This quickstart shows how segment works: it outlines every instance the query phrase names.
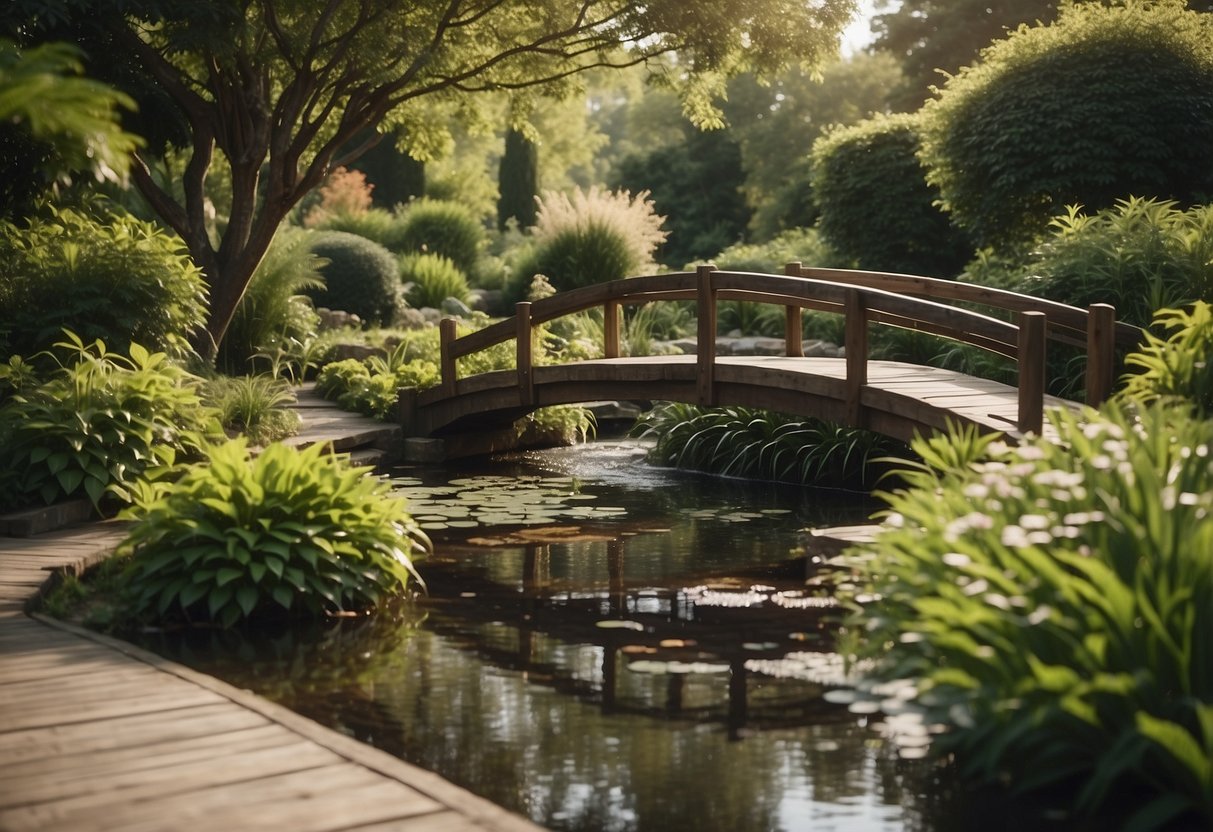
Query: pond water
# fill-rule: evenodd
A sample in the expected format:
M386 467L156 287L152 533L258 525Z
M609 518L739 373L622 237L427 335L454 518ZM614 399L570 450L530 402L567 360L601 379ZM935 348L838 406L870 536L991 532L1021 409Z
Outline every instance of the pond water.
M626 442L606 442L578 448L537 453L476 468L408 469L392 473L436 543L435 555L421 565L429 593L389 615L310 629L251 634L199 632L146 636L145 646L248 689L422 767L556 830L813 830L821 832L960 828L934 764L900 758L876 717L852 712L826 695L842 677L830 623L838 611L805 589L806 563L798 549L807 527L859 522L875 507L855 496L652 470L643 464L643 448Z

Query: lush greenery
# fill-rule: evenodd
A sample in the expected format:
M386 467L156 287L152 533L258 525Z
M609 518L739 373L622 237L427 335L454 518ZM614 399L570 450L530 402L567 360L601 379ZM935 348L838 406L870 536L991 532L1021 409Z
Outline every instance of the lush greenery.
M289 406L296 401L294 393L285 381L266 375L233 377L219 376L207 382L203 390L206 401L217 410L217 417L222 427L229 433L245 435L253 445L266 445L297 433L302 422L298 413Z
M47 215L20 223L0 222L0 267L5 273L0 285L0 355L32 355L58 342L65 327L77 332L84 341L100 339L120 348L133 341L181 359L190 352L188 336L205 322L206 299L203 278L179 240L147 222L140 221L98 200L85 209L47 208Z
M1207 93L1213 83L1213 16L1186 10L1181 0L1147 3L1132 1L1120 6L1080 3L1064 7L1054 25L1020 29L987 49L980 62L949 78L939 98L928 102L922 112L922 157L929 171L928 180L939 188L944 208L982 244L1029 239L1069 203L1097 211L1130 194L1196 203L1213 197L1213 172L1204 150L1213 140L1213 101Z
M512 219L514 226L524 230L534 225L537 213L536 200L538 196L538 149L536 143L521 130L512 127L506 131L504 151L499 165L497 215L498 230L505 231Z
M251 459L244 440L240 439L210 448L207 461L186 468L176 480L160 480L141 487L128 514L136 522L118 550L131 556L129 579L131 610L136 617L180 617L190 622L213 621L225 627L275 611L314 616L371 608L402 591L416 574L413 561L429 549L428 539L408 515L403 497L394 496L389 485L318 444L301 451L275 443Z
M1166 339L1146 332L1146 343L1127 357L1126 364L1135 371L1125 377L1119 396L1122 400L1150 405L1160 400L1175 405L1192 408L1203 418L1213 418L1213 307L1204 302L1197 302L1189 309L1163 309L1156 314L1153 328L1171 332Z
M410 305L416 308L425 307L440 308L444 299L453 298L465 304L470 300L470 288L464 272L448 257L438 254L403 255L400 261L400 279L408 286L406 297Z
M913 444L923 461L902 473L910 487L888 495L887 527L874 544L852 551L847 560L855 576L841 588L865 603L850 645L871 662L869 677L885 683L902 682L896 696L922 707L926 720L950 726L937 740L966 774L1063 801L1056 808L1075 820L1105 809L1130 829L1193 828L1213 822L1213 563L1213 463L1213 422L1196 420L1183 409L1145 408L1135 416L1113 409L1050 415L1058 437L1013 447L960 430Z
M365 322L375 324L391 324L401 304L398 264L395 257L385 248L365 238L345 232L330 231L316 233L311 243L312 253L328 262L320 268L324 279L324 287L308 290L317 307L335 309L358 315Z
M397 250L404 252L425 253L447 257L464 274L470 277L478 274L480 260L486 243L485 228L467 207L455 202L422 198L410 203L401 216Z
M723 475L827 487L869 490L888 468L889 457L906 457L905 445L881 435L819 420L739 407L705 408L679 403L666 403L656 408L639 421L634 433L657 440L649 455L650 462Z
M972 245L938 207L938 191L926 183L924 170L917 157L920 146L918 115L883 116L825 133L814 143L812 153L812 195L819 209L818 229L829 246L860 269L948 277L955 276L972 255Z
M148 470L173 462L178 451L198 451L201 432L217 431L211 410L202 407L198 379L171 363L164 353L151 353L137 344L130 344L129 355L110 352L102 341L86 343L70 331L55 347L56 368L44 377L18 356L0 369L0 506L7 509L83 496L98 504L109 492L124 499L129 488Z

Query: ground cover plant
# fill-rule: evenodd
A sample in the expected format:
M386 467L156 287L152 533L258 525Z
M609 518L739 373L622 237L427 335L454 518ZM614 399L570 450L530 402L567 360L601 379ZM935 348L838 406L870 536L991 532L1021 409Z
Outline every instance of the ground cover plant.
M201 405L200 380L170 362L164 353L153 353L134 343L126 354L111 352L101 340L87 343L69 331L51 354L56 368L44 375L34 371L27 362L15 357L0 370L0 505L9 509L86 495L96 506L108 492L123 500L132 484L147 470L172 463L178 451L200 452L201 435L218 432L213 411Z
M318 444L300 451L277 443L251 458L244 438L211 447L206 461L184 468L176 479L164 478L141 485L126 516L136 521L118 551L130 557L128 576L130 614L137 619L179 619L191 622L213 621L226 628L249 618L280 613L317 617L372 608L403 591L417 576L413 562L429 550L429 540L408 514L404 499L392 493L391 486Z
M872 432L846 427L820 420L739 407L706 408L680 403L666 403L656 408L638 422L633 434L656 440L648 461L658 464L723 475L827 487L870 490L889 467L889 457L906 457L905 444Z
M290 408L297 398L284 380L266 375L233 377L219 376L208 381L203 389L205 400L216 409L219 422L228 433L245 435L253 445L265 445L298 433L301 421L297 412Z
M1099 412L1052 412L1057 438L1029 440L1017 448L961 430L913 443L923 461L902 473L909 487L887 495L886 529L873 544L850 550L845 559L855 579L841 588L852 601L864 600L845 649L868 661L868 685L922 709L926 720L949 728L935 740L939 751L952 754L962 774L981 781L1002 782L1063 812L1070 823L1100 824L1099 818L1117 818L1124 829L1200 828L1213 822L1213 489L1213 423L1195 418L1185 409L1140 408L1135 415L1112 405Z

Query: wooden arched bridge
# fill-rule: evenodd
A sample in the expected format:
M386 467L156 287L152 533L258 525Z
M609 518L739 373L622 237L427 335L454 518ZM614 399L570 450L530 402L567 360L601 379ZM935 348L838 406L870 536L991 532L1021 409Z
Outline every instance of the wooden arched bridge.
M811 268L790 262L784 275L730 272L703 265L693 272L629 278L570 291L531 303L518 303L515 316L458 338L454 319L441 321L441 385L401 396L401 409L407 436L440 436L488 430L544 406L605 400L665 400L712 406L733 404L827 419L906 439L953 422L973 425L984 432L1003 432L1013 440L1027 432L1041 432L1045 406L1075 406L1072 402L1044 395L1046 342L1054 341L1086 350L1086 401L1098 404L1110 394L1114 380L1116 347L1133 347L1142 337L1139 328L1116 322L1114 308L1102 303L1083 309L1009 291L919 276ZM869 358L869 324L878 323L940 335L1015 360L1019 369L1016 387L939 368ZM698 355L621 357L622 306L675 300L697 303ZM785 356L716 356L717 303L726 299L785 307ZM557 365L536 365L533 359L534 328L551 320L597 307L604 311L604 358ZM845 358L803 357L802 310L832 311L845 317ZM511 339L516 343L516 369L459 377L457 360ZM992 315L972 310L972 305L992 310Z

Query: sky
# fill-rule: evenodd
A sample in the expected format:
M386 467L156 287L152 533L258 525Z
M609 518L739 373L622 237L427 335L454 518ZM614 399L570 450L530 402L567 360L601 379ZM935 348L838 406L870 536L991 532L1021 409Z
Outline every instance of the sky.
M843 31L841 51L843 55L851 55L858 51L871 42L872 36L869 26L869 20L874 12L874 0L859 0L857 14L854 21Z

